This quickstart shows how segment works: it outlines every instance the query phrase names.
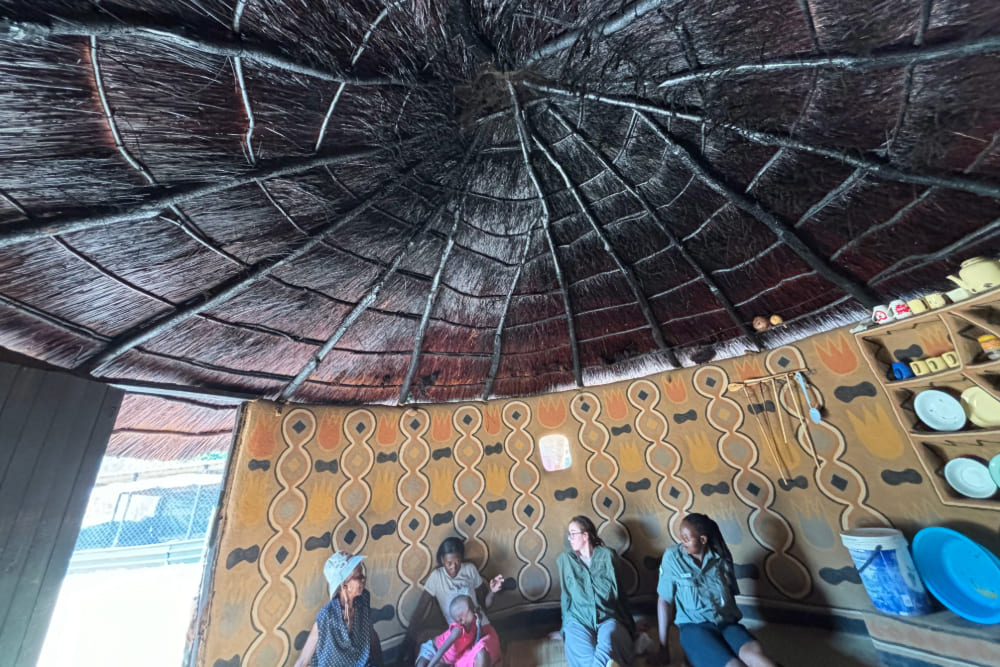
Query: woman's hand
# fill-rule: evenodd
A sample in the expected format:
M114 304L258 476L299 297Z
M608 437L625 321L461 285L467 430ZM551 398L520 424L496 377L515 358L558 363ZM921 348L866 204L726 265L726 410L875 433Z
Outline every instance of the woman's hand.
M504 580L503 575L497 575L492 579L490 580L489 585L490 591L495 594L501 591Z

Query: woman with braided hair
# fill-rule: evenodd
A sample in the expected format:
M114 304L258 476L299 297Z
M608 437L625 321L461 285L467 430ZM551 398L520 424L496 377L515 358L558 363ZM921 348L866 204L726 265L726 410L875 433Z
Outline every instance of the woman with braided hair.
M658 625L661 650L650 664L670 663L668 639L669 628L674 621L678 625L681 645L691 667L775 667L775 663L764 653L760 644L739 621L742 616L735 602L738 589L732 556L716 522L704 514L692 513L686 516L681 525L681 543L666 549L661 561L658 587Z

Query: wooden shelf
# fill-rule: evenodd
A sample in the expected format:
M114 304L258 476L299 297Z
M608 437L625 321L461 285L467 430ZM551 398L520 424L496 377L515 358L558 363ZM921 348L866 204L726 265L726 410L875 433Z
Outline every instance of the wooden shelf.
M969 423L964 430L951 432L914 430L922 424L912 409L912 400L921 390L935 388L949 390L953 393L972 386L979 386L1000 400L1000 360L986 360L976 338L985 332L1000 336L1000 288L963 301L856 333L856 339L867 363L890 400L894 413L942 504L969 508L1000 510L1000 499L972 499L960 495L944 480L942 468L950 459L975 454L986 459L1000 453L1000 428L979 428ZM910 348L923 350L926 356L938 356L950 347L959 355L960 366L903 380L890 379L891 364Z

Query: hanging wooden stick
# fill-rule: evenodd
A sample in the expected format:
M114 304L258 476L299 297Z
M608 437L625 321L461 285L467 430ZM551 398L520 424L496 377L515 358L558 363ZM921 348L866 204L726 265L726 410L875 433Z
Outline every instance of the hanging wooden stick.
M821 466L810 431L803 412L801 400L797 392L793 386L792 394L796 405L796 410L800 425L805 431L806 439L809 446L809 451L813 457L817 471ZM796 433L796 441L797 439L797 431Z
M778 412L780 426L781 426L783 442L787 448L788 444L783 414L784 412L780 399L779 390L774 376L771 376L770 381L774 395L776 411Z
M758 412L753 412L758 425L762 438L768 446L770 454L776 466L778 473L782 475L782 479L788 479L785 474L770 438L765 431L760 417ZM739 384L747 398L748 406L748 411L752 411L752 400L745 384Z

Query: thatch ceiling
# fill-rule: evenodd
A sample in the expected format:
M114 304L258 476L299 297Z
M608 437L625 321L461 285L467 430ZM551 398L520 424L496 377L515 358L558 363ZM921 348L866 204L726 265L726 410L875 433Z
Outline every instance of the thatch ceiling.
M940 279L962 258L996 250L1000 215L1000 3L971 0L758 0L637 0L350 0L293 3L279 0L0 1L0 346L97 379L203 387L292 400L335 402L449 401L529 394L600 382L774 344ZM749 325L755 316L779 314L790 326L758 335Z

